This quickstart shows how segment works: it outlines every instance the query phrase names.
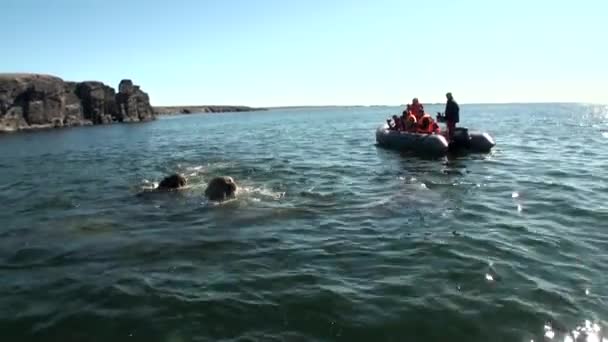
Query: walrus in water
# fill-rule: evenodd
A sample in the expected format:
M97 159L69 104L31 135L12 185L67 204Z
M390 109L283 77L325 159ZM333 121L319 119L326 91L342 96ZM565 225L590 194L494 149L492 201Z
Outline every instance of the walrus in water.
M172 175L167 177L162 180L159 184L157 188L159 190L174 190L179 189L183 187L187 184L187 180L182 176L178 174L174 174Z
M225 177L216 177L212 179L209 183L205 191L205 194L209 200L216 201L223 201L229 198L234 198L236 194L237 190L237 186L232 177L223 176Z

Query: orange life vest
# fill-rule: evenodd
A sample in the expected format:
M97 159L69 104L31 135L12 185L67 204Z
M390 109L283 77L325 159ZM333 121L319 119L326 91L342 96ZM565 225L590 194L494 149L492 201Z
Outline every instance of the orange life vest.
M441 131L439 126L434 120L432 123L432 132L437 133L435 134L440 134L440 130Z
M417 103L419 104L412 104L409 106L409 110L411 114L415 115L417 119L420 119L424 114L424 109L422 105L423 104Z
M415 130L417 125L417 119L415 115L411 114L409 114L406 119L405 122L405 129L408 130Z
M433 132L432 118L428 114L424 114L420 119L419 121L418 128L417 128L419 133L430 134Z

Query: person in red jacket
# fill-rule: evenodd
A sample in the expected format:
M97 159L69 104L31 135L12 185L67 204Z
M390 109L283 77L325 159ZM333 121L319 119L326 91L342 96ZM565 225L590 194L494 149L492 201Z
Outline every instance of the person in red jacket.
M403 118L404 124L404 130L407 131L412 132L416 132L417 130L417 119L415 115L411 113L410 113L405 116L405 114Z
M431 116L427 114L424 114L418 122L417 132L419 133L426 134L439 134L440 132L439 126Z
M417 120L420 120L424 114L424 109L423 105L419 102L418 98L415 98L412 100L412 104L408 105L409 111L409 112L415 116Z
M432 126L432 132L436 134L440 134L441 132L440 128L436 121L434 120L433 119Z
M422 116L418 122L417 132L419 133L426 134L431 134L433 131L432 120L430 116L431 115L426 114Z

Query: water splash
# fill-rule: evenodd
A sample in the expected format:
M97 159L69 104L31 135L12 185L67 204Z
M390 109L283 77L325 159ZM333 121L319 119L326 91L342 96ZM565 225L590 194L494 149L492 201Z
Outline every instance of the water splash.
M241 186L238 191L240 196L251 196L256 199L263 199L278 200L285 197L286 192L277 191L273 191L268 189L264 187L246 186Z
M140 189L144 191L149 190L153 190L157 188L159 184L159 182L149 181L151 180L144 179L141 184Z
M204 166L202 165L197 165L195 166L191 166L185 167L183 173L184 173L186 177L196 177L204 174L206 170Z

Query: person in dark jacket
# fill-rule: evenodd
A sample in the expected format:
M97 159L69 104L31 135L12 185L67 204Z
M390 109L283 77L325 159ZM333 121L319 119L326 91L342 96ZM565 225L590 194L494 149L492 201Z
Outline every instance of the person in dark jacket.
M397 117L397 115L393 115L392 118L392 123L390 119L386 121L389 127L389 131L390 130L400 131L403 130L403 126L402 123L401 118Z
M449 91L446 95L447 99L445 110L445 116L447 127L449 140L451 141L453 137L456 125L459 121L459 107L457 103L453 98L452 94Z

